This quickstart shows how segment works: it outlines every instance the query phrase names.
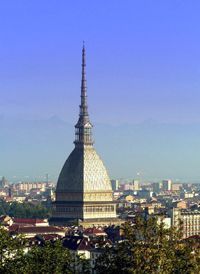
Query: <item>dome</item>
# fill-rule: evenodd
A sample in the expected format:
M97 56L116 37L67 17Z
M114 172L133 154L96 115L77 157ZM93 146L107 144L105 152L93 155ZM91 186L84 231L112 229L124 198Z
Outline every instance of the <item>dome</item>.
M95 150L93 146L85 146L81 147L75 147L71 154L70 154L63 167L60 174L57 185L57 191L68 192L108 192L112 191L110 180L106 169L101 159Z

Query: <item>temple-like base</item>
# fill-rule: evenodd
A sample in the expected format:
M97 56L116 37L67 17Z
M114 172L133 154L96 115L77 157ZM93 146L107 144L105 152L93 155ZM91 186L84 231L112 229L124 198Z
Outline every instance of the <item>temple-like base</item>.
M125 222L124 221L124 220L117 218L107 218L89 219L81 220L65 218L51 217L49 220L50 225L61 226L70 226L75 225L79 226L80 225L84 227L103 226L116 225L120 225Z

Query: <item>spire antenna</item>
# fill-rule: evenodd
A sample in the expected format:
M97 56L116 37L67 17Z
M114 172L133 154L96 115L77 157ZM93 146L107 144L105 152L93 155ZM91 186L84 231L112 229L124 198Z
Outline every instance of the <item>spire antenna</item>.
M81 89L81 104L83 107L82 111L87 112L82 114L87 114L88 116L87 109L87 94L86 77L86 60L85 47L83 43L82 54L82 72Z
M76 125L75 126L76 131L75 134L76 136L75 141L75 145L92 145L93 143L92 138L92 134L91 130L92 128L92 124L90 123L88 111L87 97L87 93L86 74L86 54L84 41L83 40L82 55L82 69L81 88L81 101L80 108L79 119Z

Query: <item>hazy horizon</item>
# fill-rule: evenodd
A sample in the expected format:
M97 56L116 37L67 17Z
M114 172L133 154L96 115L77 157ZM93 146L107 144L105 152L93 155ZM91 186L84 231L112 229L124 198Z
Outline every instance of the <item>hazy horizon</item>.
M102 158L105 164L111 178L117 178L147 180L158 181L162 179L173 179L174 181L193 182L200 182L200 177L198 172L199 168L200 142L198 137L200 134L200 123L186 124L179 124L161 123L151 120L138 123L115 125L94 122L91 117L94 127L95 148ZM4 116L0 116L0 124L1 132L0 134L1 150L4 156L1 164L0 175L4 175L11 180L31 180L43 178L47 172L50 179L56 180L64 162L74 147L74 126L70 121L66 122L57 116L50 117L46 119L25 119ZM193 149L188 145L193 142Z

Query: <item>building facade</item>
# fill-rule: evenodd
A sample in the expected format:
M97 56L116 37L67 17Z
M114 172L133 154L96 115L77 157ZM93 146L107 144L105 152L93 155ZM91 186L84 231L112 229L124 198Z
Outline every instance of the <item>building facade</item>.
M162 183L162 190L165 191L171 191L172 189L172 181L170 180L163 180Z
M46 182L19 182L21 183L14 184L13 188L14 188L15 191L24 192L29 192L33 189L38 189L42 191L45 191L47 184Z
M194 211L177 208L173 208L171 212L172 224L172 225L176 227L181 228L183 234L183 238L187 238L196 235L200 235L200 211Z
M86 76L85 69L86 65L85 60L85 48L83 45L82 54L82 70L81 93L81 100L79 118L77 123L75 126L75 148L69 156L62 169L58 179L56 191L56 199L54 203L54 211L53 216L50 222L59 225L63 225L76 222L80 223L87 222L92 224L101 223L113 223L116 218L116 205L113 201L113 194L110 180L106 169L101 159L97 153L93 145L92 130L92 125L89 118L87 100Z
M113 192L114 191L118 191L119 187L119 181L117 180L111 180L111 184Z

